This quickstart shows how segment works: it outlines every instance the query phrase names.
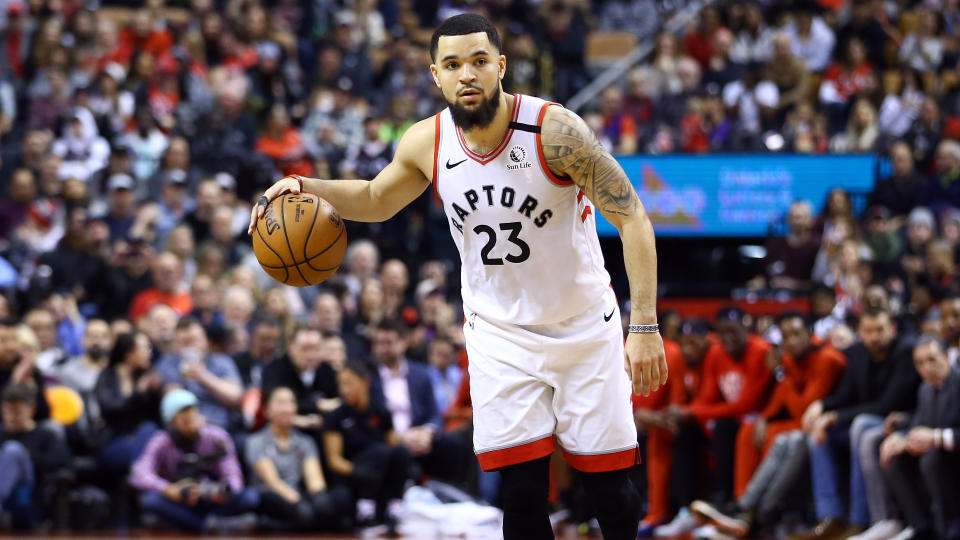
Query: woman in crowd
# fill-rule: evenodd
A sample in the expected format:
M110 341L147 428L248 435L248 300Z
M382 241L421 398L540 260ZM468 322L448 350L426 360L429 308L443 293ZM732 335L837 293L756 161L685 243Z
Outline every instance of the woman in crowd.
M148 337L141 332L118 334L110 355L109 364L100 374L95 387L95 395L101 410L101 415L105 423L101 439L107 442L100 450L100 458L105 466L118 471L126 471L142 452L151 436L157 429L157 417L163 384L162 378L150 366L152 348Z
M393 430L391 414L380 403L370 403L370 373L362 364L348 363L338 372L338 384L343 405L332 412L327 420L327 430L324 434L324 444L329 467L339 480L349 486L357 498L367 497L376 499L375 520L380 523L389 523L391 519L388 514L389 502L402 497L405 482L413 476L411 467L412 463L409 451L398 443L398 437Z

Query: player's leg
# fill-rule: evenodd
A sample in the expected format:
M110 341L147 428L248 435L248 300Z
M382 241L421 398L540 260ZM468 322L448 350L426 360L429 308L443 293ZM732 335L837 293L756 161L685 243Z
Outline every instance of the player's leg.
M533 460L500 468L503 515L503 531L505 540L551 540L555 538L549 519L549 511L548 500L550 455Z
M641 500L629 475L630 469L616 470L590 473L580 472L586 496L592 510L598 521L605 540L634 540L637 535L637 529L642 510Z
M554 390L534 375L539 371L542 358L531 351L537 351L536 337L471 316L464 328L468 356L471 398L474 409L474 446L479 463L484 471L498 470L500 474L505 540L554 539L548 516L549 462L555 448L555 420L551 405Z
M618 313L606 322L606 314L617 304L611 290L607 305L600 305L574 320L543 330L551 338L547 341L549 364L544 370L549 383L555 388L553 406L557 421L557 437L566 461L580 473L589 503L607 540L635 539L641 514L641 500L629 476L631 468L638 463L637 432L633 417L631 399L632 385L623 367L624 349Z

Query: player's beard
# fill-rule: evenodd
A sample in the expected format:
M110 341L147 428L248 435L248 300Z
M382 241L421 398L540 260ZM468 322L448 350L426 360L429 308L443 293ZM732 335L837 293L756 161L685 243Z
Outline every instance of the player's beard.
M472 110L468 109L455 100L453 101L448 101L454 123L463 131L469 131L474 128L485 128L491 124L499 108L501 92L498 84L491 97L486 97Z

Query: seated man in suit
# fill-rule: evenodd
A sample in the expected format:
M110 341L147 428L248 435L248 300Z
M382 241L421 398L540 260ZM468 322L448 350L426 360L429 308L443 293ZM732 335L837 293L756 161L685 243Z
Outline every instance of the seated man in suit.
M955 438L960 428L960 370L951 367L944 346L936 336L922 336L914 350L914 364L923 381L918 392L917 406L907 430L890 434L881 445L881 462L885 470L887 484L913 533L909 538L931 538L954 539L960 538L960 490L956 481L960 474L960 443Z
M294 420L294 426L299 429L312 431L320 429L324 423L321 415L330 412L339 406L337 382L335 370L329 362L324 362L324 337L320 330L305 326L299 326L294 330L287 348L287 354L266 366L262 373L262 394L265 402L276 388L285 387L293 390L297 403L297 415Z
M443 433L441 413L438 409L427 366L406 359L408 328L398 320L388 319L383 321L372 331L371 346L376 365L372 376L371 395L374 400L379 400L391 414L394 428L401 442L428 474L444 479L453 480L459 479L466 470L470 456L468 447L458 436Z

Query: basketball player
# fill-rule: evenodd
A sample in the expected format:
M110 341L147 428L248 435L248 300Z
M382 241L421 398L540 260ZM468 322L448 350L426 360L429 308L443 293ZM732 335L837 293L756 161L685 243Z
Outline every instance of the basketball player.
M483 470L501 470L505 539L554 539L548 516L549 459L558 442L567 461L581 473L586 493L606 539L635 539L641 504L626 472L637 463L636 430L631 413L629 376L623 373L624 359L636 393L647 395L668 379L663 345L655 319L656 257L652 226L626 174L576 113L532 96L503 93L501 83L507 65L496 28L482 16L464 13L445 20L432 36L430 70L449 107L433 117L418 122L403 135L393 159L372 181L286 177L270 187L252 210L249 232L253 232L269 201L285 193L311 192L327 200L348 220L374 222L387 220L431 185L442 201L462 262L462 295L474 417L474 447ZM631 330L624 345L618 307L603 261L596 232L595 211L599 211L620 230L631 291Z

